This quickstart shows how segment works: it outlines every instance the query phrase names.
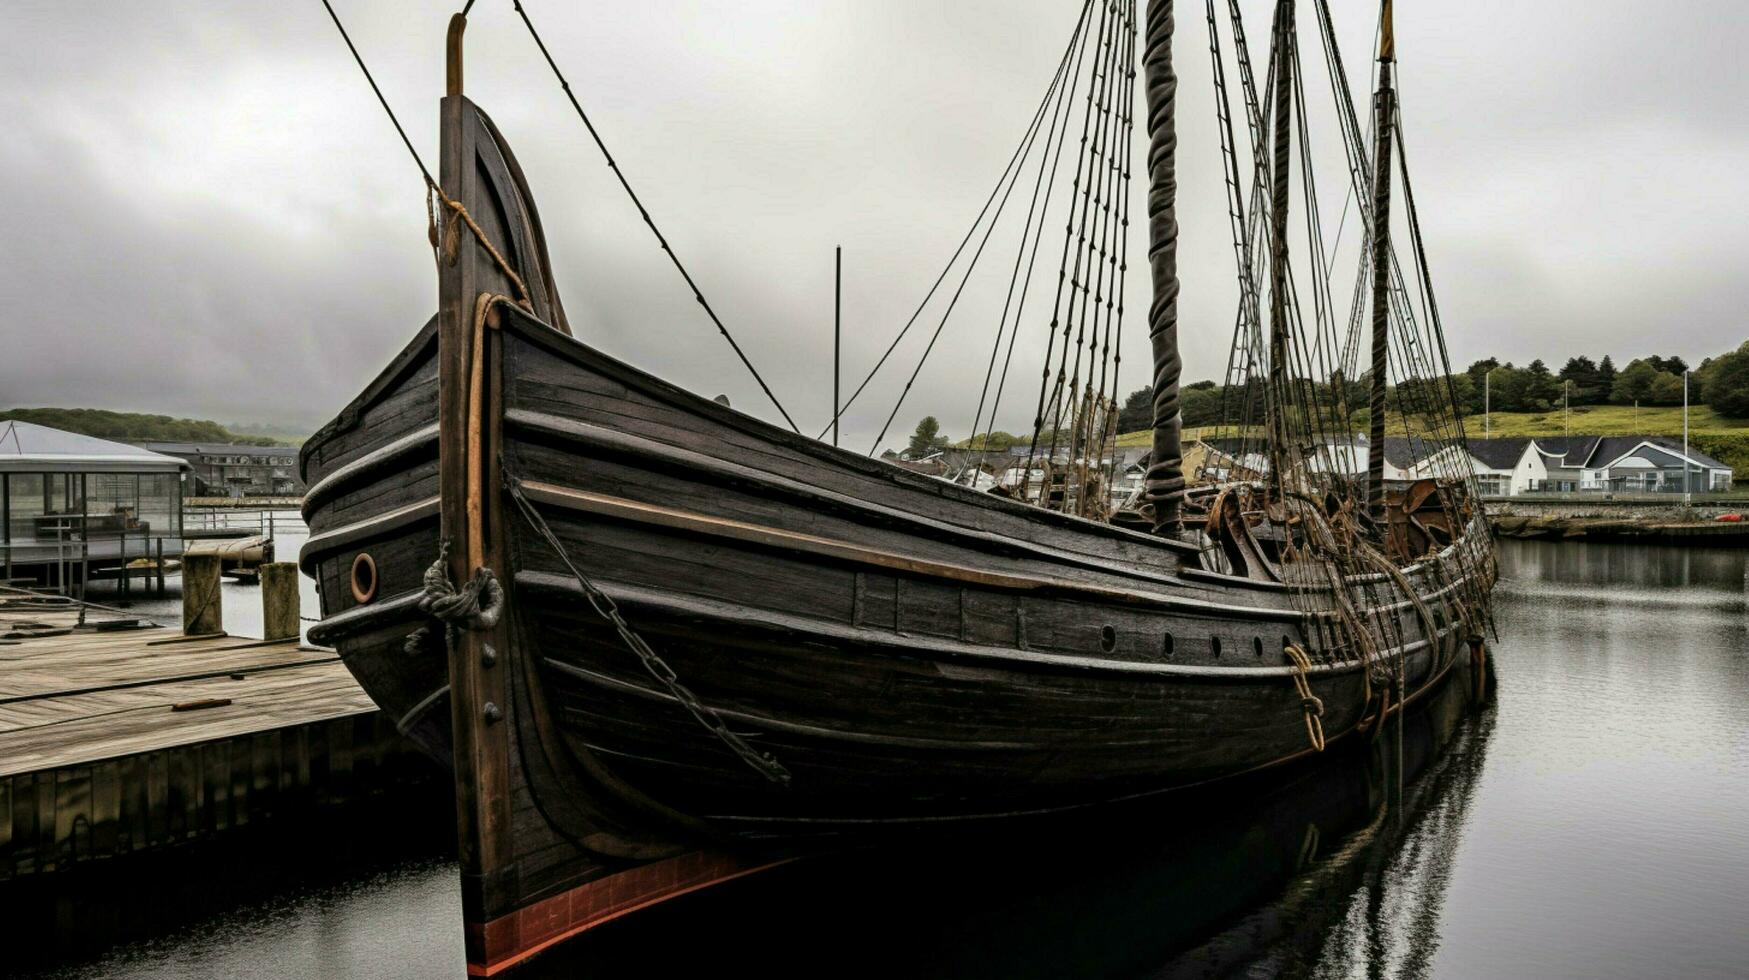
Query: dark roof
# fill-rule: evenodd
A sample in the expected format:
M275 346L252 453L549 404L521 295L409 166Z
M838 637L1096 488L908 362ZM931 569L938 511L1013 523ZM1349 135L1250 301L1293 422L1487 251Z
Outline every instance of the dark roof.
M1471 438L1466 440L1467 449L1471 455L1491 469L1500 470L1511 470L1523 455L1525 447L1532 441L1527 437L1504 437L1500 438L1479 439Z
M297 457L298 447L285 445L265 446L241 444L142 441L134 444L155 452L177 456L204 455L216 455L266 457Z
M1539 436L1534 439L1539 451L1546 456L1560 459L1562 465L1569 467L1580 467L1586 465L1591 458L1603 437L1593 435L1578 436Z
M1416 436L1417 437L1386 437L1385 442L1385 458L1388 463L1401 469L1407 469L1434 456L1446 448L1448 442Z
M1606 438L1601 442L1591 464L1600 467L1613 462L1630 453L1644 442L1679 456L1682 452L1682 444L1680 439L1669 437L1626 436ZM1722 469L1732 469L1728 465L1702 453L1690 442L1687 454L1693 461L1706 467Z
M1599 439L1596 447L1584 462L1587 466L1602 467L1626 455L1643 442L1649 441L1647 436L1612 436Z
M1730 465L1723 462L1702 452L1691 442L1688 448L1688 456L1694 461L1708 467L1723 469L1733 469ZM1680 452L1682 447L1680 441L1670 438L1653 438L1651 441L1655 444L1666 446Z
M1544 455L1561 459L1563 466L1600 468L1630 453L1644 442L1679 455L1682 449L1680 440L1670 437L1635 435L1599 437L1601 436L1540 436L1533 438L1538 448ZM1695 462L1707 467L1730 469L1728 465L1702 453L1690 443L1688 454Z

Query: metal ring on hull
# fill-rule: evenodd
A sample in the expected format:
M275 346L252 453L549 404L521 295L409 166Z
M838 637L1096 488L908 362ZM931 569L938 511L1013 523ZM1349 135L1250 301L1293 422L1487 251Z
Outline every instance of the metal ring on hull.
M349 578L351 592L354 599L360 605L368 604L376 597L380 581L375 561L368 553L360 551L355 557L351 566Z

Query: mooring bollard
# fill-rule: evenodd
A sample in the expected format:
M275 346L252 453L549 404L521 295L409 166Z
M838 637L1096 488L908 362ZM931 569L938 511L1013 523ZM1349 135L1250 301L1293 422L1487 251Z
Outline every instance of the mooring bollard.
M207 635L223 632L222 603L220 593L220 560L217 554L190 554L183 557L183 632L187 635Z
M298 568L294 562L272 562L259 565L259 574L263 607L263 640L276 640L299 637L301 627L298 584Z

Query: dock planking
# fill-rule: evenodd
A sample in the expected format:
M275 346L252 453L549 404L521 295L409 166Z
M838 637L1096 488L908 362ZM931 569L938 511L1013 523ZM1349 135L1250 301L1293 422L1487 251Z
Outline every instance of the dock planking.
M272 642L227 635L191 637L116 610L87 609L83 622L74 604L8 590L0 598L0 879L66 868L77 861L192 840L293 809L371 795L418 777L422 762L357 684L334 651L289 640Z

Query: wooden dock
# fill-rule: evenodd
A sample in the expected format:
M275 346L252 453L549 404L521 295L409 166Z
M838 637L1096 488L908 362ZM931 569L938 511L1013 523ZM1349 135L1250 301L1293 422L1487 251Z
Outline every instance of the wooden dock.
M356 683L333 651L288 640L269 642L221 634L191 637L120 610L83 607L67 599L0 590L0 879L65 869L73 863L197 839L288 811L370 795L419 777L423 762Z

